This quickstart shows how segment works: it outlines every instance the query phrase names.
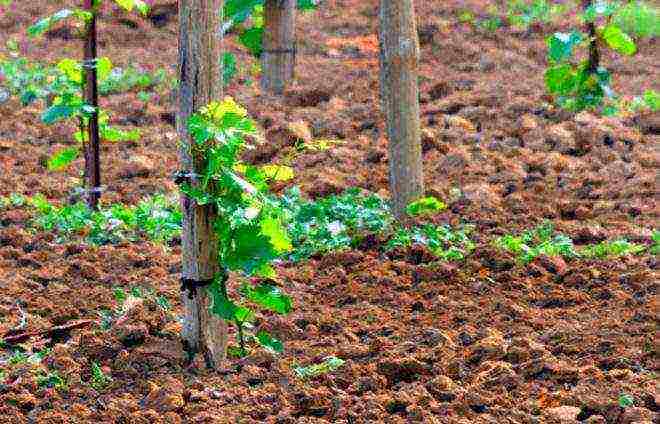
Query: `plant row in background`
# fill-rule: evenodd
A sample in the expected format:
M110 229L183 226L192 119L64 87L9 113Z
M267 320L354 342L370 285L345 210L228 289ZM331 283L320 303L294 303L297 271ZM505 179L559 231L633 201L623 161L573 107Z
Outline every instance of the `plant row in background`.
M487 18L478 18L469 10L462 11L458 17L459 21L476 25L480 29L492 32L505 25L526 29L535 24L540 25L547 24L576 15L584 28L575 28L567 32L557 32L547 38L547 53L548 67L545 73L545 82L548 92L554 96L558 105L570 111L595 110L607 115L613 115L623 111L660 110L660 94L651 88L630 101L618 96L612 88L612 74L600 61L606 49L624 56L636 55L638 41L645 38L656 38L660 33L660 10L651 2L636 0L595 0L579 2L564 2L544 0L508 0L505 11L501 11L495 6L490 6ZM586 50L588 58L582 61L580 50Z
M272 201L280 207L292 247L280 257L295 262L335 251L359 247L372 235L381 236L384 250L407 248L415 244L424 245L441 260L463 260L475 247L475 243L470 237L474 230L474 226L466 224L457 228L442 225L424 224L408 228L397 225L388 209L387 202L375 194L356 189L349 189L342 194L311 200L305 200L296 186ZM56 232L61 242L81 235L91 244L104 244L138 240L142 237L161 243L167 243L180 236L181 226L181 213L177 199L163 195L147 198L134 206L114 204L94 212L81 203L56 207L41 196L28 197L13 194L6 197L0 197L0 209L31 207L35 210L34 226L39 230ZM654 255L660 254L660 231L655 231L652 236L653 244L649 247L620 239L577 247L569 236L555 231L553 223L547 222L531 230L518 234L507 234L496 239L494 243L497 247L515 254L521 262L528 263L540 255L562 256L568 259L587 258L606 258L648 252Z

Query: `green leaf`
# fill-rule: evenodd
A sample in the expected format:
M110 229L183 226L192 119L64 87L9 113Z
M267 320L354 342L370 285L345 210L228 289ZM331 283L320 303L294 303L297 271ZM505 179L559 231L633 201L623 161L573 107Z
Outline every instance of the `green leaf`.
M254 317L253 311L245 307L237 305L225 296L223 293L219 282L215 281L207 290L209 291L213 300L212 304L210 308L211 312L228 321L235 321L241 323L252 321Z
M261 27L254 27L246 30L241 33L239 37L240 42L256 57L260 57L263 51L263 39L264 29Z
M266 165L261 167L261 170L266 178L275 181L288 181L294 178L294 169L288 166L274 165Z
M341 367L345 362L345 361L341 359L334 356L330 356L325 358L321 364L316 364L304 367L299 367L293 368L298 377L304 379L317 377L317 376L331 372Z
M48 125L55 123L56 121L72 117L73 116L80 111L80 106L74 106L67 104L58 104L50 107L42 113L41 118L42 122Z
M654 112L660 110L660 93L654 90L646 90L642 97L644 102L649 109Z
M40 20L28 28L27 32L30 37L36 37L48 31L57 23L70 17L74 17L84 21L88 21L92 18L92 14L90 12L79 9L63 9L50 16Z
M603 29L601 35L609 47L622 54L631 56L635 54L637 50L635 43L629 35L616 25L610 24Z
M53 155L47 160L47 166L48 170L54 171L58 171L65 168L72 162L76 159L79 153L79 149L76 147L69 147L61 150L57 152Z
M106 125L101 125L99 130L101 139L111 142L126 141L136 141L140 139L140 134L139 130L135 129L130 131L125 131Z
M268 332L262 330L257 333L256 338L260 345L273 352L282 353L284 349L283 344L280 340L272 337Z
M297 0L297 9L303 11L316 9L320 0Z
M586 8L584 12L583 19L586 22L593 22L599 17L607 17L613 15L617 11L619 7L617 4L606 1L600 0L595 0L590 6Z
M406 210L409 215L415 216L432 214L446 209L447 205L438 199L432 196L423 198L411 203L407 206Z
M149 6L142 0L114 0L119 6L130 12L135 8L142 14L145 15L149 12Z
M97 59L96 63L97 77L100 83L108 78L112 71L113 65L111 61L108 57L102 57Z
M561 33L559 32L554 34L547 39L548 49L548 57L550 61L556 63L564 61L572 56L574 48L584 40L583 34L577 31L574 31L570 33Z
M234 78L238 71L236 57L232 53L224 52L222 60L222 64L223 82L225 85L230 83L233 78Z
M79 62L69 58L65 58L58 62L57 67L61 72L65 74L68 79L72 82L78 85L83 85L83 76L82 67Z
M569 64L561 64L548 68L545 73L545 81L548 91L553 94L562 95L567 95L571 93L575 87L576 81L576 76L573 67Z
M623 408L634 406L634 399L630 394L622 393L619 398L618 402L620 407Z
M245 283L241 288L241 293L251 301L268 310L282 314L288 314L292 309L292 303L290 297L282 293L278 287L263 283L255 287Z

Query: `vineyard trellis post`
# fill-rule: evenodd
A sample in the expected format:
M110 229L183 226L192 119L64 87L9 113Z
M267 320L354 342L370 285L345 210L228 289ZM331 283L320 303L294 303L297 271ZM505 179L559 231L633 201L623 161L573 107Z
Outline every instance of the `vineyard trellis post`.
M99 128L97 59L97 47L96 10L92 0L84 0L84 9L91 14L86 26L83 67L85 77L84 94L84 102L93 109L88 113L87 138L84 146L86 195L88 206L94 210L98 209L100 194L101 177L100 166L100 141Z
M381 0L379 20L380 72L380 85L381 105L386 121L388 141L390 190L392 199L392 209L397 219L404 220L407 205L422 196L424 191L422 162L418 70L420 51L414 9L412 0Z
M210 309L212 298L206 288L219 273L218 252L218 242L212 225L217 212L212 205L200 205L182 193L183 228L182 235L182 302L184 306L184 319L182 331L183 346L191 362L197 353L202 353L209 368L217 368L226 357L227 341L227 323L220 317L211 313ZM195 156L191 147L194 142L188 130L188 120L191 115L214 100L219 100L222 95L221 65L220 61L221 39L220 25L223 0L179 0L179 57L178 61L180 82L178 99L177 132L181 141L180 156L183 171L188 177L192 186L196 184L196 176L202 173L201 166L203 159Z
M262 73L261 86L264 91L278 95L283 93L286 87L293 78L295 65L296 53L295 23L296 11L296 0L265 0L264 9L264 33L262 59Z

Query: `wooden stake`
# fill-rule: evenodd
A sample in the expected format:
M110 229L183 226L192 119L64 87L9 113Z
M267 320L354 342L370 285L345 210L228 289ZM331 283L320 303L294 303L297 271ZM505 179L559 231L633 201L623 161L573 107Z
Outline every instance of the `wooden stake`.
M412 0L381 0L380 7L379 41L380 47L380 81L381 105L386 121L389 151L389 176L393 212L399 221L404 221L406 216L405 211L407 205L422 196L424 191L421 144L418 77L419 45L414 9Z
M294 76L296 52L295 26L296 6L296 0L266 0L264 7L264 18L265 18L262 60L262 75L261 86L264 91L278 95L282 94Z
M98 94L97 71L96 67L97 59L97 42L96 19L96 11L93 5L93 0L84 0L84 9L91 13L92 17L87 24L86 39L85 37L83 68L85 77L84 98L85 103L93 107L95 111L89 115L87 130L87 141L84 145L85 169L85 177L87 202L90 209L97 210L100 196L101 175L100 170L100 140L98 118Z
M187 124L190 116L214 100L221 100L222 92L220 53L220 12L223 6L223 0L179 0L179 107L177 117L177 130L181 142L180 157L183 169L192 174L200 174L203 158L192 156L190 147L193 142L189 133ZM183 279L199 282L212 279L219 273L218 254L218 241L212 228L216 212L213 207L197 205L193 200L182 194L183 225L182 242ZM182 300L184 307L184 319L182 333L184 348L191 362L199 351L204 355L208 367L215 368L226 358L227 338L227 322L209 311L212 300L205 288L201 287L193 292L182 290Z

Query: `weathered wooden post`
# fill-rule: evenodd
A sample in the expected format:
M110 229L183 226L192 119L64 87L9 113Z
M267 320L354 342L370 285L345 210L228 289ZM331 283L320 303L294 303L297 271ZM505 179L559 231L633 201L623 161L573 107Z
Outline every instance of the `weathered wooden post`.
M296 51L295 25L296 7L296 0L266 0L264 6L264 32L262 60L262 75L261 86L264 91L278 95L283 93L286 87L293 78L295 65Z
M223 0L179 0L179 105L177 117L177 129L181 144L180 155L183 171L192 185L196 184L196 175L201 173L200 168L203 158L195 157L190 147L194 143L188 131L188 120L191 115L214 100L220 100L222 95L221 52L220 14L223 6ZM212 299L205 289L217 275L219 270L217 241L213 229L213 222L216 212L211 205L199 205L182 193L183 226L182 239L182 300L184 307L184 319L182 333L184 348L191 362L198 351L203 354L208 367L215 368L226 358L227 338L227 323L221 318L211 313L209 309Z
M419 42L412 0L381 0L380 5L379 41L380 47L380 77L381 105L386 121L389 151L389 173L393 212L400 221L404 219L406 206L424 194L422 161L418 78Z
M98 117L98 79L96 66L97 62L97 48L96 9L93 4L93 0L84 0L83 9L91 13L91 18L86 23L86 33L84 45L84 52L83 67L85 79L84 94L84 102L95 109L88 116L87 139L84 145L86 198L89 208L97 210L100 196L101 175L100 170L100 141Z

